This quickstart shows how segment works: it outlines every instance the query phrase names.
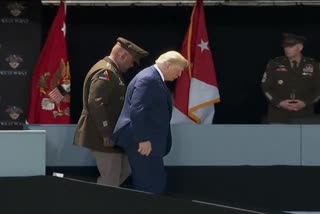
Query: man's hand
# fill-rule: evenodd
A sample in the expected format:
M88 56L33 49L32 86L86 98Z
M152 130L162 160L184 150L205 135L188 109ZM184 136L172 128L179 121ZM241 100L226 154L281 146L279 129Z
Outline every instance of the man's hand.
M286 99L288 100L284 100L279 103L279 107L289 111L298 111L302 109L306 106L304 102L300 100Z
M139 145L138 152L142 155L149 156L149 153L150 155L152 149L151 144L151 142L149 141L143 141L145 142L140 142Z
M292 100L288 99L281 101L278 106L281 108L286 109L284 110L292 111L294 110L292 106Z
M295 110L293 111L298 111L306 107L306 104L301 100L292 100L295 102L290 104L293 106L291 107Z

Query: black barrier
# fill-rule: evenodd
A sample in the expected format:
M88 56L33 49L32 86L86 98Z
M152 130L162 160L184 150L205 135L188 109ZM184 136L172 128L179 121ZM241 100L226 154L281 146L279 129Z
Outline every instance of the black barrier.
M284 213L279 211L269 210L260 210L236 207L223 204L211 203L174 197L156 195L127 189L100 185L93 183L67 178L60 178L48 176L35 176L33 177L12 177L0 178L0 186L1 192L4 196L1 202L1 213L24 213L41 214L45 213L78 214L98 213L119 214L215 214L271 214Z
M41 16L42 6L40 0L16 1L6 0L0 2L0 86L0 129L4 130L17 129L22 129L24 123L27 110L32 72L40 51L41 35Z

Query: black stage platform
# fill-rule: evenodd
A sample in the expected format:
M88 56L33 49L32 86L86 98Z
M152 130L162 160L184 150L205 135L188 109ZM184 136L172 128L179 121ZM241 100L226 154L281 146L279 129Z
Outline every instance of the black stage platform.
M0 178L0 194L1 199L0 214L84 214L93 214L97 213L114 214L182 214L192 213L199 214L247 214L282 213L269 210L255 210L229 206L224 204L206 203L199 201L195 201L175 198L171 196L163 196L140 192L122 188L117 188L99 185L93 183L67 178L62 178L50 176L36 176L32 177L12 177Z
M320 212L320 205L318 197L320 190L319 179L320 181L320 167L294 166L180 166L172 167L167 167L168 183L168 187L167 191L170 196L191 200L197 200L222 204L226 204L233 207L239 207L257 210L261 208L276 210L305 211L316 212ZM47 175L52 175L53 171L63 173L65 177L94 182L99 173L96 167L47 167ZM130 184L130 180L128 180L126 186Z

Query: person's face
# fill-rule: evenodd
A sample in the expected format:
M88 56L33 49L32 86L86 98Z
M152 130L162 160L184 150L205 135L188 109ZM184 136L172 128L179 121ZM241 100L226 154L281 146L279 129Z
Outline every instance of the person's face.
M165 80L168 81L173 81L179 77L180 77L184 69L185 68L180 65L174 64L170 64L172 65L168 65L167 68L168 72L166 73Z
M296 45L288 46L284 47L284 51L285 55L289 58L293 58L299 56L303 48L303 45L301 44L294 44Z
M126 72L135 65L135 63L134 59L130 53L126 52L121 56L121 65L119 65L121 72L125 73Z

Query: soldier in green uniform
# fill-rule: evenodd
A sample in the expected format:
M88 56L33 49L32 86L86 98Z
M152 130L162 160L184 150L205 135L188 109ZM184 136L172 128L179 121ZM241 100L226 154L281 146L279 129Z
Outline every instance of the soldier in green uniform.
M291 123L296 122L305 118L310 118L314 115L313 104L318 100L320 93L320 78L319 63L315 60L302 55L302 51L304 46L305 38L301 36L292 34L283 34L283 39L282 46L284 50L285 56L278 57L270 61L268 64L262 80L262 87L265 95L269 103L267 120L271 123Z
M97 181L100 184L115 186L119 186L130 174L130 169L127 158L121 149L116 147L112 147L109 140L119 116L124 102L126 87L122 74L126 72L130 68L134 66L134 63L138 63L141 58L147 56L147 52L135 44L123 38L119 37L110 54L96 63L88 72L84 81L83 92L83 109L76 128L74 140L74 145L82 146L90 149L95 157L100 176Z

